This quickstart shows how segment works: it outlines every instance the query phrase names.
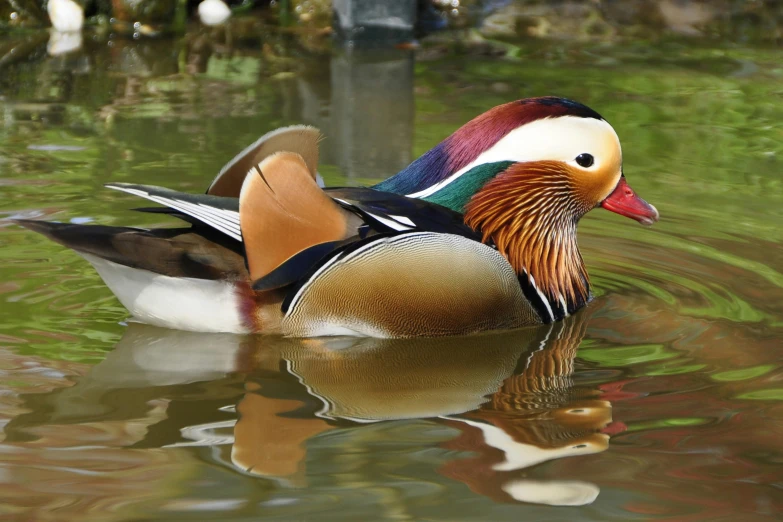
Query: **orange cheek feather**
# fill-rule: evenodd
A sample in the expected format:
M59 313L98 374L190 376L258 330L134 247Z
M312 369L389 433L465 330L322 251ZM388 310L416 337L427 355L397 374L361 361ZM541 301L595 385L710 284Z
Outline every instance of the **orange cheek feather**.
M614 189L620 179L619 168L615 168L614 165L594 172L588 172L580 170L569 165L567 168L569 172L569 176L572 181L572 188L574 196L585 208L590 209L594 208L600 204Z

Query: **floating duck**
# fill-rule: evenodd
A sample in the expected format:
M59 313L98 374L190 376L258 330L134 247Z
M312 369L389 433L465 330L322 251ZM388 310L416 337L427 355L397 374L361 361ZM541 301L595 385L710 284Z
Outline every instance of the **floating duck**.
M550 323L576 312L591 300L589 278L577 245L576 226L583 214L598 206L649 225L658 220L658 211L631 191L623 174L620 142L613 128L596 112L577 102L548 96L506 103L478 116L398 174L371 188L320 188L316 182L319 131L307 126L286 127L265 135L229 162L202 196L151 186L111 182L107 187L153 201L164 206L138 210L171 215L191 223L189 228L143 229L19 220L20 224L76 251L90 262L133 317L142 322L183 330L270 333L299 337L346 335L381 337L445 336Z
M83 7L73 0L49 0L47 7L47 11L53 27L56 31L65 33L72 32L81 31L84 21L84 16Z
M227 4L221 0L203 0L198 6L198 14L201 21L204 25L211 26L216 26L224 23L231 17L231 11Z

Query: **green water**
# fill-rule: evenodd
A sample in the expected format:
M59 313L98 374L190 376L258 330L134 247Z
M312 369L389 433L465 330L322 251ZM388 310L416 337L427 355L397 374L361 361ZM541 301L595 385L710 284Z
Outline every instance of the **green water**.
M429 50L319 53L280 35L213 46L202 35L182 41L86 39L83 52L48 57L45 37L36 34L0 39L0 427L0 515L16 520L558 520L773 520L783 508L783 370L783 65L780 49L697 40L603 44L523 42L516 60ZM140 200L101 188L108 181L155 184L185 191L202 192L225 161L263 133L284 124L313 123L325 132L321 171L329 184L369 184L392 174L483 110L513 99L551 93L585 102L610 121L623 142L626 177L635 190L659 209L663 219L651 229L598 209L580 223L580 244L598 297L586 310L553 328L439 341L316 340L302 341L175 332L126 323L127 313L81 257L6 221L13 217L138 226L162 225L161 218L129 212Z

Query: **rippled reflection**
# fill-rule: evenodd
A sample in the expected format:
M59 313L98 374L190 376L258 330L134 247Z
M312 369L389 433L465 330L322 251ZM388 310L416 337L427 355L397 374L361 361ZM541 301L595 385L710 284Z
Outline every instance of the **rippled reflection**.
M280 510L267 513L271 517L305 516L327 509L369 509L383 500L422 515L423 506L448 493L450 500L483 498L495 505L562 506L615 504L625 517L658 509L675 516L696 511L712 517L725 510L768 511L776 504L753 480L774 481L779 407L767 406L764 415L748 417L752 402L770 396L781 373L775 363L775 340L729 322L688 321L659 309L641 307L634 299L612 296L552 327L462 338L398 341L346 338L300 340L169 331L131 323L118 343L98 365L35 366L26 358L13 377L36 385L36 389L5 396L4 463L16 472L2 479L28 503L52 492L77 513L92 506L153 505L156 513L212 509L233 511L254 505ZM758 364L705 375L705 362L734 358L733 346L741 346ZM701 488L722 488L724 483L732 486L717 503ZM180 484L188 494L172 494L165 485ZM400 487L404 496L388 498L388 490ZM740 414L734 412L741 403L732 396L748 397ZM21 470L36 480L21 483ZM688 492L674 495L671 484ZM6 353L4 360L12 368L14 359Z
M318 455L308 455L308 447L334 430L362 430L364 425L410 419L426 419L454 430L456 436L440 444L441 448L460 454L436 469L443 477L462 482L476 492L496 500L561 505L581 505L593 502L600 489L585 481L544 481L521 478L520 471L546 461L601 452L608 448L608 436L600 431L611 423L611 405L592 388L574 388L571 378L575 354L584 334L586 313L547 328L451 339L401 340L346 338L300 340L179 332L132 323L113 351L74 386L43 396L29 395L26 405L34 411L13 419L5 429L10 441L24 441L47 425L147 419L134 445L177 447L230 445L230 465L253 475L277 479L292 487L306 482L306 461L319 459ZM201 401L205 422L178 425L177 412L160 397L184 394L190 383L210 383L212 402L219 400L214 387L225 388L229 403L209 411ZM235 384L243 382L243 394Z

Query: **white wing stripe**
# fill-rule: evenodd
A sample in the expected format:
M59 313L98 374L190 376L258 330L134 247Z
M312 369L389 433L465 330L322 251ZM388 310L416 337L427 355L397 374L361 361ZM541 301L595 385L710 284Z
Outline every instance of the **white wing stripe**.
M404 231L416 228L416 224L409 218L405 216L390 214L386 214L385 217L370 212L363 208L354 205L340 198L333 198L333 200L349 207L357 208L378 221L397 231Z
M181 205L195 213L197 213L213 219L233 229L238 233L240 232L240 228L238 214L231 211L223 211L223 210L201 204L196 204L176 199L171 201ZM231 213L236 215L236 219L232 219Z
M188 209L186 205L183 205L181 201L170 200L163 198L152 196L150 199L157 202L196 218L208 225L220 231L228 234L233 237L235 233L233 230L225 230L223 225L209 216L196 210Z
M205 209L211 215L213 215L223 221L228 225L233 226L238 230L240 230L239 212L223 209L219 209L200 203L197 206L202 209Z
M179 211L191 216L239 241L242 241L241 231L238 212L213 207L199 203L192 203L180 200L150 194L150 193L140 189L119 186L109 185L108 188L121 191L147 199Z
M404 225L397 221L390 219L368 212L365 212L370 216L387 226L397 231L404 231L412 228Z
M217 213L206 210L208 208L201 205L196 205L178 200L176 200L176 203L183 205L187 210L195 215L203 216L203 219L208 219L219 228L229 230L237 234L242 233L238 223L232 221Z
M241 241L241 235L239 230L234 230L233 227L229 227L219 221L213 216L200 209L195 205L190 204L178 200L174 200L157 196L149 195L148 199L170 207L192 216L237 240Z
M149 198L149 194L147 192L136 189L133 189L125 187L110 185L108 185L107 188L124 192L128 193L145 198Z
M389 214L389 217L403 224L408 225L411 227L415 227L416 226L414 222L412 220L405 216L395 215Z

